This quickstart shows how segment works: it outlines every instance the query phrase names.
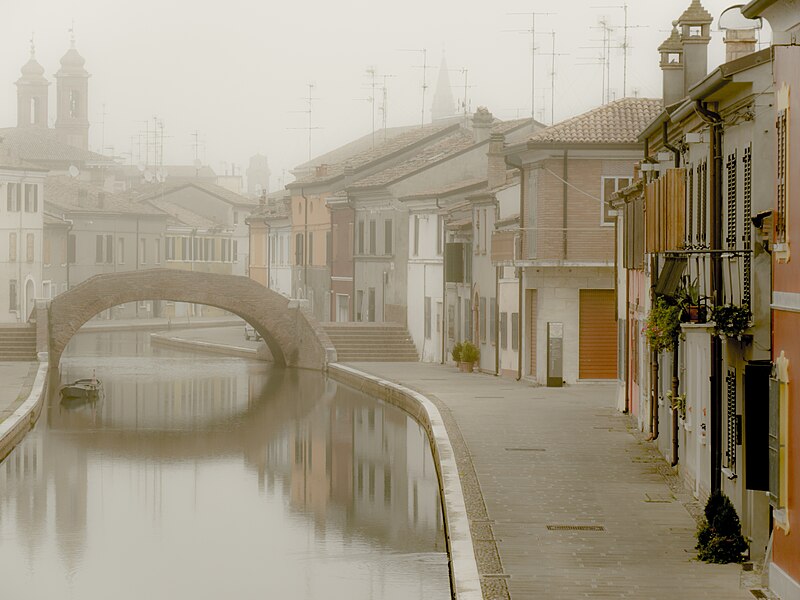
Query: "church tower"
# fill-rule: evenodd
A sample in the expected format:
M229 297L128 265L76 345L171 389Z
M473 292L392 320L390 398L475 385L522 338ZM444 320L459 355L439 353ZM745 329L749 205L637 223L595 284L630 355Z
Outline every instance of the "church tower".
M438 120L455 116L455 104L450 83L446 60L443 52L436 88L434 94L431 111L431 117L434 122Z
M48 128L48 89L49 83L44 76L45 69L35 60L35 49L33 39L31 39L30 58L26 64L21 68L22 77L16 81L18 102L17 115L17 127L33 127Z
M60 140L68 144L88 151L88 132L89 128L88 113L88 80L90 75L84 68L85 60L78 52L75 47L74 32L71 38L71 47L60 60L61 67L56 74L57 86L57 109L55 129Z

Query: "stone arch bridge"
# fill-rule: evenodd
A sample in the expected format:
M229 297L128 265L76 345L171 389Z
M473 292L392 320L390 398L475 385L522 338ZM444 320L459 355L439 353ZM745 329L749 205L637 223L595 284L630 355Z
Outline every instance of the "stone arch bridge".
M135 271L97 275L61 294L47 304L37 306L37 347L40 352L47 351L51 365L57 366L64 349L77 330L92 317L113 306L136 301L161 300L202 304L221 308L237 315L249 323L259 332L269 348L276 364L283 366L324 370L328 363L336 361L336 352L328 337L308 310L298 304L244 276L202 273L172 269L150 269Z

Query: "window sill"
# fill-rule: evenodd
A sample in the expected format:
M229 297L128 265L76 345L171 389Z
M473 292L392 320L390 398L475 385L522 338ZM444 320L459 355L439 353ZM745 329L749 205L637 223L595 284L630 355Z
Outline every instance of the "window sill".
M788 509L784 508L780 509L775 509L772 514L773 516L774 524L779 528L786 534L788 534L790 529L790 524L788 512Z

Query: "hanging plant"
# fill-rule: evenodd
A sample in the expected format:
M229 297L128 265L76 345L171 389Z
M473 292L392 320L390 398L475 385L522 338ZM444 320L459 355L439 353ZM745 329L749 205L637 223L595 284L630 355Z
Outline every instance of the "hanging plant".
M746 306L740 306L729 304L716 306L712 310L712 319L715 323L717 333L731 337L740 337L746 329L750 327L752 315L750 309Z
M657 352L672 350L680 331L681 308L669 302L663 297L659 296L652 305L644 326L643 332L652 350Z

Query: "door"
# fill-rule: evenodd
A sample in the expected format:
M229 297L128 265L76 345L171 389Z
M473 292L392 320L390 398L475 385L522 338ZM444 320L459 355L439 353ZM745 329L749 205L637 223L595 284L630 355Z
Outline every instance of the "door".
M337 294L336 299L337 310L336 319L339 322L345 322L349 320L349 295L341 294Z
M527 311L528 317L527 321L528 337L529 359L529 375L536 377L537 341L537 308L538 290L534 289L526 289L527 301Z
M614 297L614 290L588 289L581 289L580 293L579 354L579 379L617 379L617 324Z
M375 311L376 309L376 303L375 288L369 288L368 293L368 321L373 323L376 319Z

